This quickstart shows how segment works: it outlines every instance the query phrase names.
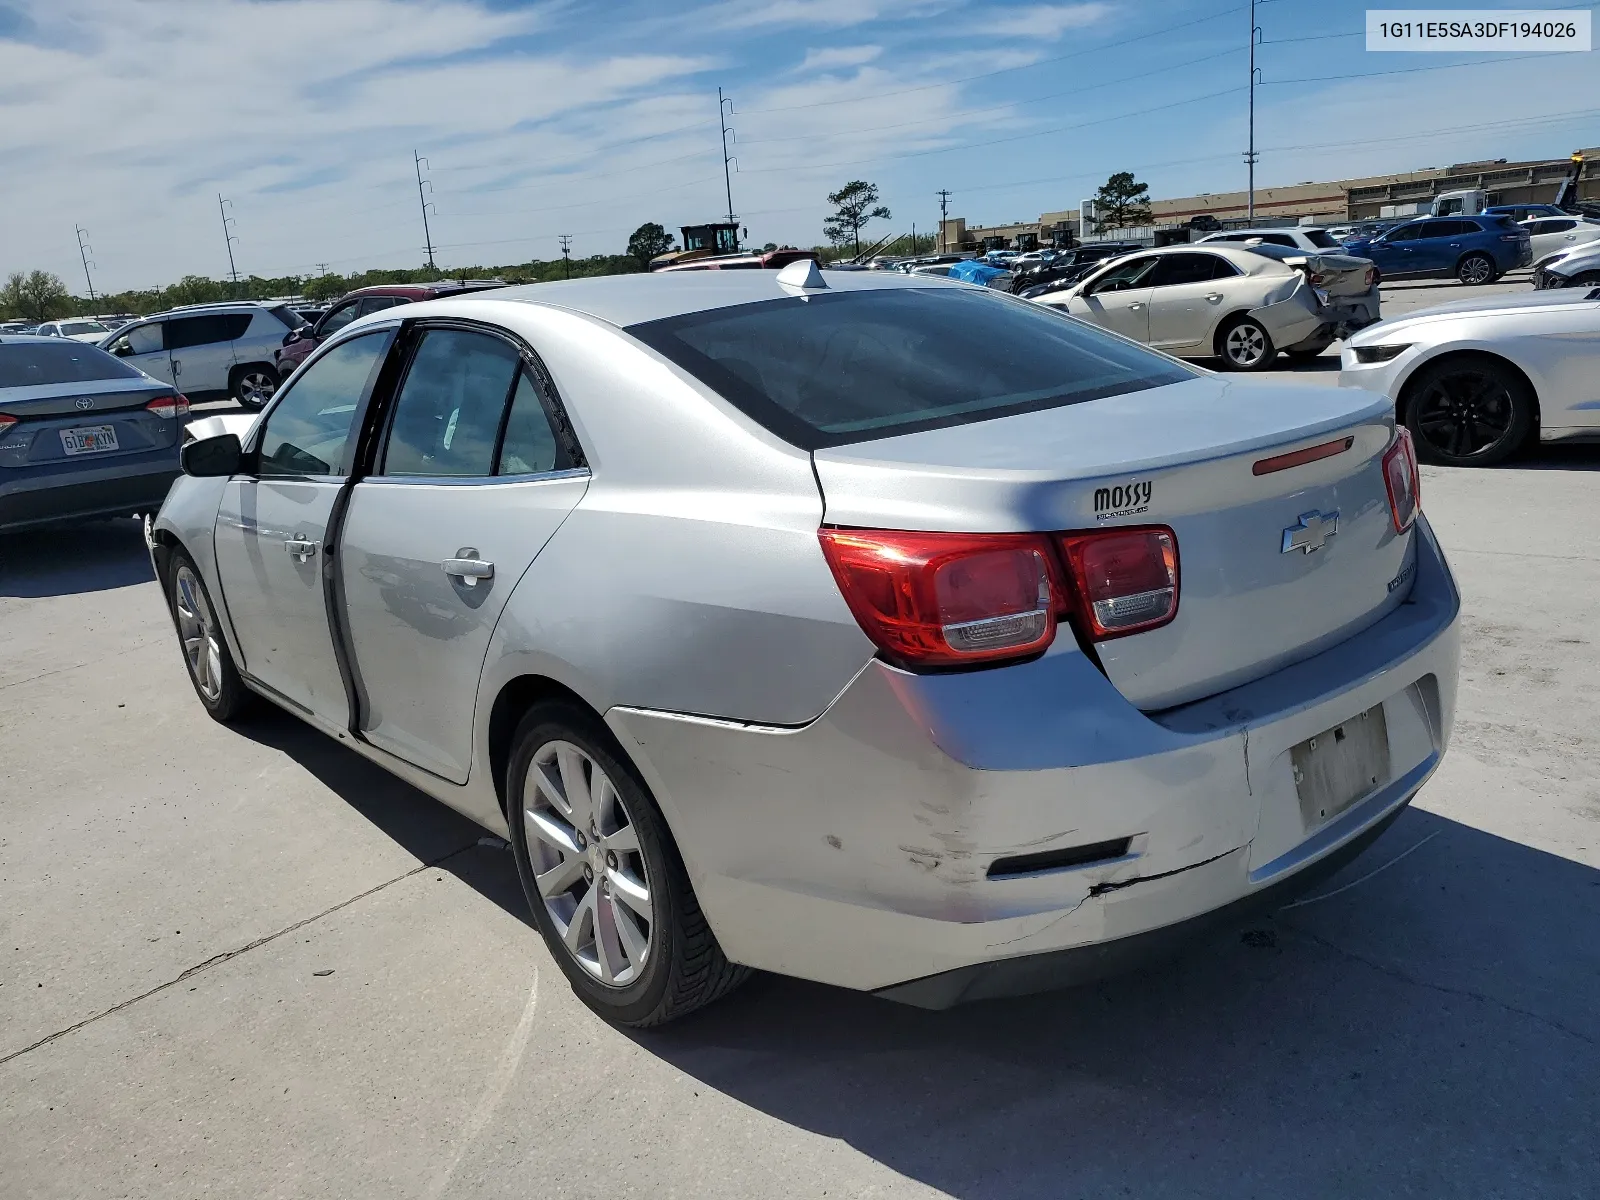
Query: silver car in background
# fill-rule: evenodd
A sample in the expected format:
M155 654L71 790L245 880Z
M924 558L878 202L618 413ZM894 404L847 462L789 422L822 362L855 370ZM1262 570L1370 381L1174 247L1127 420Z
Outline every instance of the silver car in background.
M1071 286L1031 297L1035 303L1055 306L1076 317L1180 357L1219 358L1227 370L1258 371L1270 368L1280 351L1300 360L1317 357L1344 333L1378 319L1379 303L1376 271L1369 261L1335 253L1317 254L1265 244L1248 248L1224 243L1201 243L1154 250L1116 258Z
M579 997L612 1021L656 1025L716 998L757 967L931 1006L1071 982L1152 952L1189 928L1299 890L1359 852L1391 822L1441 761L1455 709L1458 594L1418 504L1416 463L1382 396L1219 378L994 290L884 272L831 273L799 262L778 272L667 273L577 280L411 304L357 321L318 349L258 419L208 423L147 537L200 702L223 722L263 696L492 830L508 835L538 928Z
M1503 461L1532 440L1551 441L1600 438L1600 287L1480 297L1415 312L1370 327L1348 340L1342 351L1340 384L1383 393L1395 400L1397 419L1411 430L1420 454L1430 461L1459 466L1487 466Z
M220 303L180 308L126 324L98 341L103 349L154 378L177 386L194 402L234 397L246 408L259 409L270 398L281 378L273 360L288 334L306 324L296 311L283 304Z

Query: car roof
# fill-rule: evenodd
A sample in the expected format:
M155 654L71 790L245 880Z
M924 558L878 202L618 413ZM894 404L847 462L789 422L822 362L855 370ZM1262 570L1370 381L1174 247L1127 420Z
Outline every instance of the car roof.
M62 345L62 339L46 335L11 333L0 332L0 340L6 344L25 343L42 343L54 345Z
M459 304L529 304L566 309L621 327L698 312L795 296L798 290L779 284L780 272L768 270L651 272L503 287L490 291L454 294L424 303L442 313L453 312ZM905 275L895 272L825 270L823 275L831 293L901 289L966 288L972 286L935 277ZM403 316L427 315L428 307L415 314L408 310ZM373 318L402 316L393 310Z

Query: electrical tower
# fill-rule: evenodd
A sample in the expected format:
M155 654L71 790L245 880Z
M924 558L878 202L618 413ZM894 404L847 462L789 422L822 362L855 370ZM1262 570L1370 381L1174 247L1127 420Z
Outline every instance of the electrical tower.
M83 263L91 306L95 306L97 302L95 292L90 274L90 261L87 257L88 252L93 246L86 246L84 239L87 231L80 226L74 226L80 250L80 257Z
M559 235L559 240L561 248L564 267L564 277L570 280L570 251L571 235Z
M946 253L945 224L947 217L948 200L952 194L948 189L942 189L936 193L940 199L941 216L940 221L939 253Z
M414 148L414 164L416 172L421 210L424 227L428 266L431 271L437 271L434 258L434 249L431 242L431 233L428 222L428 204L423 191L425 182L429 191L433 191L431 181L425 181L421 175L421 162L428 161L421 158Z
M737 220L734 211L731 196L731 181L730 164L737 161L728 155L728 139L730 132L734 132L726 124L726 115L732 115L732 99L723 96L722 89L718 87L719 107L719 123L721 128L722 146L727 204L727 221L731 224L735 224ZM735 234L735 249L738 249L736 229Z
M222 219L230 267L230 277L233 283L237 288L238 278L233 252L233 244L239 240L230 230L230 225L237 223L226 214L226 208L232 206L232 200L226 200L219 192L218 196L219 206L219 213Z
M1248 148L1244 156L1247 167L1247 218L1253 225L1255 208L1254 185L1254 168L1258 160L1254 135L1255 93L1258 77L1258 69L1255 63L1256 49L1263 30L1255 23L1256 0L1250 0L1250 15L1248 113Z

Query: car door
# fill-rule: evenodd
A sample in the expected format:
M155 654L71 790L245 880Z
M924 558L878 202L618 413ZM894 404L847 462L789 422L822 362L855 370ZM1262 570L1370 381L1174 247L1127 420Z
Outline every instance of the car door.
M276 398L251 440L244 472L225 484L215 527L216 567L247 674L328 727L343 730L349 722L349 703L331 632L327 595L329 530L345 493L362 413L393 337L393 330L378 330L335 345L310 365Z
M1239 308L1237 292L1240 273L1222 255L1197 251L1163 255L1149 278L1151 293L1149 304L1149 345L1174 352L1202 349L1209 354L1214 349L1213 336L1221 315ZM1253 308L1258 300L1252 297L1244 306Z
M1067 312L1139 342L1149 341L1149 306L1152 291L1147 279L1158 263L1158 256L1144 254L1118 263L1093 280L1067 303Z
M1418 252L1419 240L1423 227L1421 223L1413 222L1388 231L1370 244L1363 254L1373 260L1384 276L1413 274L1423 270Z
M1528 222L1524 227L1530 232L1533 257L1535 262L1576 245L1579 237L1577 231L1578 223L1574 218L1548 219Z
M372 469L354 487L339 549L343 610L359 692L361 733L371 743L454 783L466 782L472 755L474 704L491 633L519 579L587 489L589 474L574 443L558 435L557 400L542 368L511 339L481 328L438 325L416 327L406 373L386 417L382 446Z
M1452 271L1464 248L1463 237L1470 230L1474 232L1476 228L1461 220L1437 220L1423 223L1412 246L1418 270L1430 273L1442 273Z
M231 374L234 362L231 342L249 327L249 314L208 313L169 318L167 325L167 348L172 360L176 382L191 398L216 393L226 394L231 388Z
M158 320L127 326L107 348L110 353L144 373L165 383L176 384L176 379L165 342L165 321Z

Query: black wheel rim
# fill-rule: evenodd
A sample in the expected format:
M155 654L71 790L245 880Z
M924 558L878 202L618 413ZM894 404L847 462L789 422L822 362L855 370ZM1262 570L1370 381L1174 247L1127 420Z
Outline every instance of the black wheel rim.
M1414 422L1415 432L1427 445L1441 456L1456 460L1468 459L1485 454L1502 442L1509 434L1513 423L1515 402L1510 390L1498 379L1482 371L1461 370L1438 378L1428 385L1417 399Z

